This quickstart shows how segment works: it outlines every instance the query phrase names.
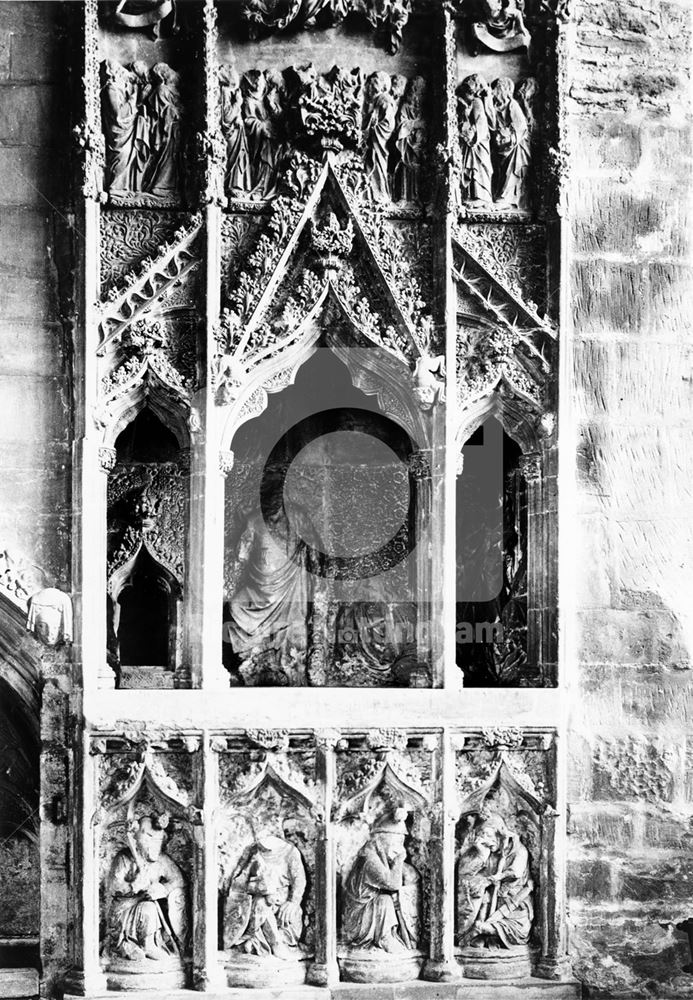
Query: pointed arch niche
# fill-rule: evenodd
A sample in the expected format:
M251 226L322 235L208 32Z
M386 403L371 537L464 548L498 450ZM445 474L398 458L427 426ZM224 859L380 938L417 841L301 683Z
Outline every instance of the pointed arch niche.
M463 410L457 437L458 470L456 493L456 661L467 687L555 686L556 680L556 651L557 635L555 550L556 540L556 452L548 422L537 405L501 378L494 390Z
M107 619L108 655L120 688L174 687L181 683L183 664L183 604L188 527L189 479L186 430L182 424L171 429L162 420L163 415L145 406L120 431L114 443L115 462L108 478L107 511L108 564L107 581Z
M429 612L425 600L427 569L423 562L426 546L415 543L430 517L430 467L425 457L427 432L413 398L408 366L393 354L358 340L334 289L329 286L294 346L250 375L243 395L234 402L229 423L235 430L226 436L234 464L226 479L224 661L234 683L253 685L403 686L431 684L431 651L421 644L418 624ZM287 523L294 535L288 542Z

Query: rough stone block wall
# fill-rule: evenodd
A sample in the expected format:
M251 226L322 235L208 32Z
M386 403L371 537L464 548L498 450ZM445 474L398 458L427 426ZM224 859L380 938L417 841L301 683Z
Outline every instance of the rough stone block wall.
M569 891L575 971L587 983L589 996L665 998L691 995L692 978L680 972L689 951L673 923L693 913L692 686L693 608L690 597L693 479L690 209L691 171L690 91L687 70L690 60L690 7L686 0L603 0L578 4L569 88L572 166L571 219L574 413L578 446L578 489L574 553L578 663L571 690Z
M71 408L69 331L61 320L69 310L70 276L63 266L68 216L66 191L70 154L69 130L70 118L65 90L68 79L63 23L66 15L62 4L43 2L0 2L0 279L0 492L0 551L7 547L14 557L23 557L46 572L49 584L64 586L69 583Z

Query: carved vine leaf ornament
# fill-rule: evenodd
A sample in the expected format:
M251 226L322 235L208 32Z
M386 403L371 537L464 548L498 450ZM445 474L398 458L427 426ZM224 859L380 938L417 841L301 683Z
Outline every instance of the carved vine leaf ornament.
M376 817L376 813L379 808L378 802L387 802L389 809L401 806L411 812L426 809L429 803L428 798L423 789L410 778L403 778L393 765L388 754L388 758L378 771L373 779L363 788L340 805L337 812L337 820L341 821L351 817L360 817L371 823Z
M149 745L144 745L136 756L126 761L117 769L104 793L100 806L94 817L94 823L102 825L118 814L121 809L127 808L129 817L133 816L134 805L140 793L145 790L166 809L176 815L195 823L201 822L201 812L191 804L189 797L166 772L160 759Z
M341 183L333 160L329 158L304 206L292 199L278 198L273 201L268 225L228 298L229 307L223 312L217 331L218 354L215 360L215 390L218 405L229 405L245 381L250 370L265 358L290 344L329 295L369 343L385 348L414 370L416 360L432 341L433 322L426 311L420 286L393 231L385 231L385 211L371 200L365 200L357 207ZM365 294L356 276L353 260L373 264L370 274L371 296ZM369 299L374 294L389 305L393 323L384 329L377 304L372 309ZM282 302L281 313L271 320L269 309L277 299ZM306 266L305 240L317 267Z
M140 263L139 272L133 271L124 276L123 285L110 288L106 301L99 304L101 341L97 352L102 357L109 345L119 343L125 330L135 321L151 310L154 304L161 302L172 289L180 285L188 275L200 265L201 261L198 250L194 245L203 225L203 218L199 214L192 217L189 225L181 227L176 231L171 242L164 242L156 259L147 258Z
M473 398L486 393L505 380L512 391L525 398L531 409L541 408L544 404L556 348L556 334L549 322L543 319L513 291L488 269L460 239L456 238L454 244L454 275L460 298L467 301L477 314L458 312L457 384L459 403L465 405Z

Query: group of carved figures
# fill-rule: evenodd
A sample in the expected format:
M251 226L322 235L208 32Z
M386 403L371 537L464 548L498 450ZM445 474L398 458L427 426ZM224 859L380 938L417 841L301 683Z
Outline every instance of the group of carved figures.
M516 84L508 77L499 77L489 86L480 74L472 74L464 79L458 89L458 119L461 156L460 173L461 198L468 204L478 207L494 204L498 207L527 209L529 205L529 177L535 121L534 109L537 87L535 78L525 78Z
M112 193L143 193L170 197L178 191L181 178L181 125L182 111L179 74L165 63L158 63L149 70L143 62L136 61L129 68L109 59L103 63L102 113L106 145L106 188Z
M142 816L129 835L129 846L116 854L108 879L108 929L104 955L110 962L133 962L133 969L151 969L183 959L189 942L188 889L182 870L163 848L168 816ZM459 846L456 879L457 940L460 945L482 949L507 949L528 945L534 914L529 851L500 814L491 812L469 818L468 829ZM419 873L409 862L405 843L408 835L405 808L391 807L374 824L366 843L360 848L343 882L340 937L344 949L394 954L417 950L421 943L421 890ZM223 939L225 950L288 961L300 959L307 880L305 864L299 849L276 830L269 827L259 829L253 842L242 853L225 890Z
M417 201L421 196L421 175L428 137L424 110L425 80L380 72L373 73L364 84L359 70L346 72L337 67L325 74L318 74L312 65L286 70L250 70L241 77L231 67L220 68L222 129L226 141L227 165L225 188L230 198L266 199L275 195L296 150L295 142L311 149L311 141L318 136L322 150L364 147L367 179L373 196L378 200Z

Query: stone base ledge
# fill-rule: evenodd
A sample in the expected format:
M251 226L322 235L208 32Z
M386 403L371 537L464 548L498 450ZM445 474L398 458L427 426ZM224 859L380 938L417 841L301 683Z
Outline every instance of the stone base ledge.
M165 993L165 1000L194 1000L195 996L211 1000L580 1000L582 993L581 985L577 981L554 982L534 978L520 981L498 981L464 980L453 983L431 983L420 981L392 984L364 984L342 983L328 988L308 986L266 989L232 988L201 993L190 990L173 991ZM131 1000L156 1000L157 993L144 992L121 994ZM111 990L107 993L89 994L90 1000L115 1000L119 994ZM72 994L65 994L63 1000L81 1000Z
M34 969L0 969L0 1000L32 1000L39 994L39 979L38 972Z

